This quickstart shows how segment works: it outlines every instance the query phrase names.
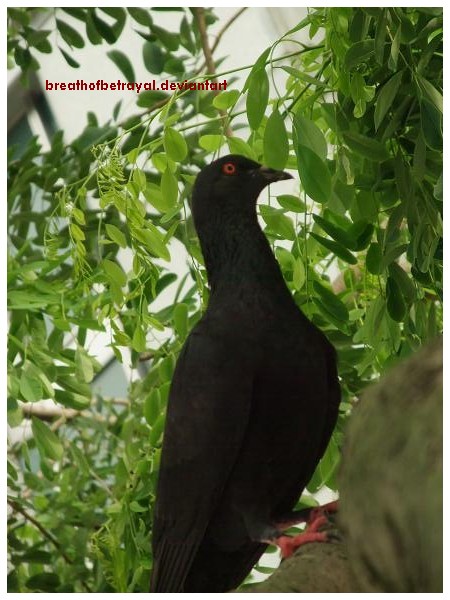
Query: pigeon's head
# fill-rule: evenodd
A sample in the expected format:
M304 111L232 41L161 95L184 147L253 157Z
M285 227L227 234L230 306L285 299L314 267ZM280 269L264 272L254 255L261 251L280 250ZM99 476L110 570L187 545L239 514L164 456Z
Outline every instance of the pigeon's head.
M198 175L194 186L192 198L192 206L194 218L215 214L222 214L234 211L241 215L248 210L254 210L258 196L265 187L271 183L278 181L293 178L290 174L286 172L269 168L243 156L231 154L216 160L202 169Z

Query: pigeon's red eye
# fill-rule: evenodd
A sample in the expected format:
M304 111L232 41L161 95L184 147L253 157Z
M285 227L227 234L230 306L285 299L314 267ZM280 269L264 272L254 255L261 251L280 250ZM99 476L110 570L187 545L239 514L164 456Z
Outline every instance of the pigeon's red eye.
M234 175L236 172L236 167L234 163L230 162L227 162L229 163L225 163L222 167L222 170L223 174L228 175Z

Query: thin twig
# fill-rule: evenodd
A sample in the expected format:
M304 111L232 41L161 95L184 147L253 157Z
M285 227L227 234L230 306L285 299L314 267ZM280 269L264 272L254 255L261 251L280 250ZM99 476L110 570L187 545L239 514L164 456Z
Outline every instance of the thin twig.
M34 416L44 421L48 421L52 422L51 427L52 431L56 430L62 425L68 421L80 416L85 418L92 419L100 423L107 423L112 426L117 420L115 416L106 417L102 415L93 413L88 410L78 410L69 408L65 408L57 405L52 406L35 404L20 403L21 410L25 416ZM119 398L116 399L112 398L108 401L116 405L129 406L128 400Z
M207 68L207 72L211 74L215 74L215 66L213 58L211 49L209 44L206 27L205 10L202 6L198 8L193 8L193 13L196 21L200 36L203 52L205 59L205 64Z
M8 499L7 501L8 503L14 511L20 514L28 521L34 525L42 534L46 538L54 545L64 560L69 564L73 565L73 560L65 553L57 539L40 523L24 509L18 504L12 500ZM84 581L80 581L81 585L85 588L88 593L92 592L91 588Z
M239 10L229 19L218 33L215 41L211 49L211 52L214 53L218 46L223 35L228 29L243 12L247 10L248 7L244 7Z
M205 16L205 9L202 7L192 9L197 25L200 36L203 52L205 59L205 64L208 74L214 76L216 72L215 65L208 39ZM225 131L225 135L230 138L233 134L233 133L228 121L228 116L226 111L219 109L219 114L221 115ZM212 92L217 95L217 91Z

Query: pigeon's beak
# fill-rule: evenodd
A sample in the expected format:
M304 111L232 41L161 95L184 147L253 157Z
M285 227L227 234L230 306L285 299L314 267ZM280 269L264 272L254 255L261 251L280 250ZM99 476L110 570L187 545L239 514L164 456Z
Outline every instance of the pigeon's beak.
M286 180L294 177L286 171L276 170L263 165L256 171L269 183L274 182L282 180Z

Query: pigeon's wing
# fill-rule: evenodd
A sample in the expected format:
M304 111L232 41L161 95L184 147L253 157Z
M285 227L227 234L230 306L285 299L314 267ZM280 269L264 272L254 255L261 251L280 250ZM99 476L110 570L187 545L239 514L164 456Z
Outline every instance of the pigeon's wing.
M251 406L253 371L250 354L240 345L234 343L232 334L214 334L208 326L200 322L188 339L179 357L172 382L168 406L157 493L153 532L153 569L151 587L152 592L175 592L182 591L184 581L204 535L205 530L226 484L232 468L238 457L246 429Z
M338 377L336 359L336 351L331 345L327 345L326 354L327 378L327 410L324 430L322 438L322 441L317 460L320 460L323 456L327 448L336 424L339 412L339 407L341 399L341 391Z

